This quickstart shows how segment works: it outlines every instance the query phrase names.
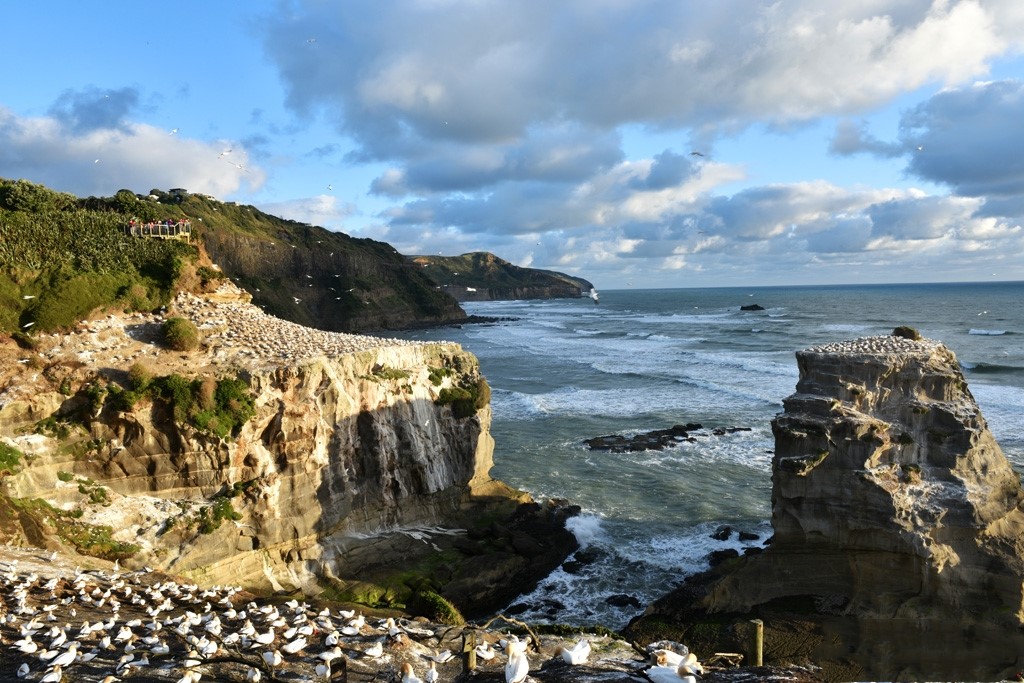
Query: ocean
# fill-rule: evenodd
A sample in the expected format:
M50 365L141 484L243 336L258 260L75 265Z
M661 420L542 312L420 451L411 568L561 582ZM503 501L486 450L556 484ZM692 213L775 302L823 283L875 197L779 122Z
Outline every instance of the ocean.
M895 326L908 325L951 348L958 356L971 390L1003 451L1019 472L1024 468L1024 283L942 284L601 291L599 305L588 299L465 303L467 313L504 319L500 322L406 333L407 339L456 341L476 355L492 388L495 477L540 498L564 498L584 509L571 525L582 546L576 562L555 571L531 594L516 601L506 611L534 621L621 628L650 602L677 586L686 576L707 567L710 551L761 544L770 535L772 418L782 410L782 399L794 392L798 375L794 352L813 345L891 332ZM632 434L687 423L702 424L693 441L660 451L615 454L588 450L583 440L606 434ZM734 530L725 541L711 538L724 525ZM739 542L735 530L756 534L757 540ZM740 311L742 305L764 306L764 311ZM750 428L716 435L715 428Z

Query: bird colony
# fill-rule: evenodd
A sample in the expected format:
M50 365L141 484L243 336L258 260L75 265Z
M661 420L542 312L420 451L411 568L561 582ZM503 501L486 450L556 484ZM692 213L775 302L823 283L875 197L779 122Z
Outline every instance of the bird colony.
M236 587L220 586L204 589L147 569L140 570L60 568L57 554L0 547L0 680L22 680L55 683L63 681L112 683L119 681L194 683L201 681L388 681L406 683L431 683L453 679L464 671L463 642L466 629L392 618L371 618L361 613L289 600L276 603L255 598ZM685 647L651 650L648 659L640 659L626 644L607 637L580 638L573 643L555 644L474 628L476 669L473 677L486 681L560 681L605 680L613 672L624 680L690 683L703 669ZM602 651L602 657L592 657L592 640Z

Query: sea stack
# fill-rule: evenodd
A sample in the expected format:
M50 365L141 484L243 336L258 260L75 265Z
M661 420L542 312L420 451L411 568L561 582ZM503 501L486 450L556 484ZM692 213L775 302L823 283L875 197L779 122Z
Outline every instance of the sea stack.
M938 342L894 335L866 338L811 348L797 353L800 376L796 392L784 400L784 411L773 420L772 522L775 534L768 548L701 577L653 606L634 628L668 617L693 637L683 639L693 647L698 624L716 647L744 647L749 618L763 619L765 659L823 665L826 678L988 680L1010 677L1024 666L1024 496L1019 477L999 448L970 392L953 352Z

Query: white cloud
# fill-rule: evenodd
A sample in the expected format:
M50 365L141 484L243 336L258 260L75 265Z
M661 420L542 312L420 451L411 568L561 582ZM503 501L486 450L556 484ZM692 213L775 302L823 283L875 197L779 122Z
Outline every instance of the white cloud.
M340 202L333 195L322 194L311 197L279 202L262 203L257 207L266 213L310 224L332 228L340 227L344 220L355 213L356 208L353 204Z
M250 165L245 150L235 147L229 157L218 157L228 143L223 141L207 142L181 137L149 125L93 115L88 126L81 111L92 111L79 97L74 107L79 113L62 118L50 117L19 117L7 108L0 108L0 177L25 178L82 196L109 196L123 188L138 192L179 187L220 197L231 194L243 186L254 189L262 184L265 175L260 168Z

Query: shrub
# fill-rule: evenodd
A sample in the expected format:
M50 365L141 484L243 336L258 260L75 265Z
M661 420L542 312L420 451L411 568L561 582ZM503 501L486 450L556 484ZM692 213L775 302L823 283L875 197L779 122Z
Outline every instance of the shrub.
M449 601L434 591L428 590L423 590L415 593L410 599L407 608L412 614L423 617L432 622L455 626L462 626L466 623L464 618L457 608Z
M917 329L907 326L898 326L892 331L892 336L895 336L917 341L923 338Z
M173 317L166 320L163 327L163 335L164 343L173 350L185 352L195 350L199 345L199 331L195 324L185 318Z
M225 519L237 521L241 519L241 515L235 511L229 498L225 497L218 497L211 506L201 508L199 512L199 531L203 534L208 534L219 528Z
M440 386L443 382L444 378L449 376L453 373L449 368L443 367L429 369L429 379L434 386Z
M139 392L145 392L153 380L153 373L146 365L139 363L135 363L130 368L128 372L128 381L130 389Z

